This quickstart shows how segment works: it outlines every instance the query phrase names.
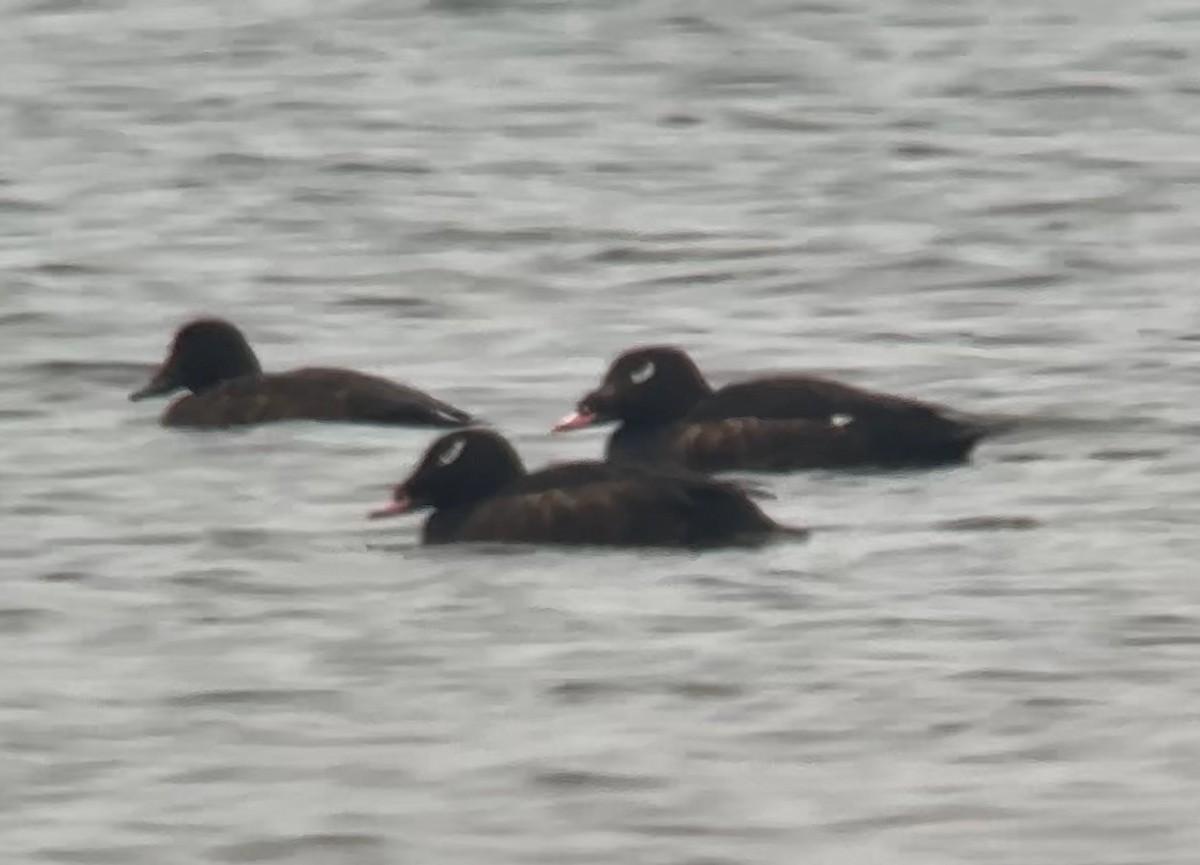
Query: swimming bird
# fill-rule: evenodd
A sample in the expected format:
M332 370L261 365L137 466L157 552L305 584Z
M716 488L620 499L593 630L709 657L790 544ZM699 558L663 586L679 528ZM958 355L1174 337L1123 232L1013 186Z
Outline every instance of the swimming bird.
M609 460L680 466L703 471L753 470L776 471L816 468L934 465L964 461L987 430L979 422L955 416L945 407L915 399L877 392L812 375L789 374L749 379L713 390L692 359L679 347L660 345L633 348L619 355L610 365L599 387L582 397L573 412L554 425L553 431L562 432L607 423L620 424L609 438L606 453Z
M391 501L369 514L376 519L432 508L422 532L423 544L482 542L596 546L705 548L763 543L774 537L805 537L806 529L785 527L768 517L737 485L682 470L657 471L643 466L584 461L554 464L528 473L510 442L492 430L468 429L445 434L431 445L406 480L396 487Z
M216 318L199 318L182 325L175 334L166 359L146 385L129 396L134 401L184 390L190 391L168 407L160 419L165 426L219 428L300 419L394 425L446 427L465 426L476 421L467 413L410 386L360 372L336 368L308 367L280 373L265 373L243 333L229 321Z

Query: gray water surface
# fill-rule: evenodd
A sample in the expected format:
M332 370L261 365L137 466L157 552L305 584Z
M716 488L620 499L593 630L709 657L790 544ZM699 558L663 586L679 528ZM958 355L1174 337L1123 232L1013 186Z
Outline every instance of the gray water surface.
M0 13L0 487L0 653L0 845L5 863L258 863L476 865L1192 865L1200 848L1200 477L1197 343L1200 339L1200 10L1182 0L607 2L40 1L6 3ZM1027 421L960 469L876 474L809 473L769 479L774 517L815 527L811 543L714 554L420 549L417 520L369 525L363 518L429 443L429 432L296 424L209 435L159 428L159 403L128 403L180 322L197 313L221 313L243 325L268 368L339 364L407 379L495 422L531 462L599 455L604 434L545 435L618 350L646 340L684 344L717 383L757 370L799 368Z

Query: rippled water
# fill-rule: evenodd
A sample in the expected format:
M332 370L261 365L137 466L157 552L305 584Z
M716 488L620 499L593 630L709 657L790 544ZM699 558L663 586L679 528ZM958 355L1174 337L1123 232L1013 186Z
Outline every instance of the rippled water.
M1196 272L1200 257L1200 13L1192 2L862 0L719 2L113 2L6 3L0 15L0 309L4 591L0 601L0 842L7 863L476 863L1156 865L1194 862L1200 843L1200 581ZM774 516L815 526L810 544L710 554L426 551L415 546L417 523L374 525L362 518L430 440L426 432L293 424L219 435L162 430L154 403L127 403L180 321L200 311L229 315L246 329L269 368L335 363L403 377L496 421L534 462L600 453L601 435L544 435L617 350L647 340L684 343L718 382L754 369L799 368L1027 420L1021 432L984 444L972 466L935 472L796 475L772 480Z

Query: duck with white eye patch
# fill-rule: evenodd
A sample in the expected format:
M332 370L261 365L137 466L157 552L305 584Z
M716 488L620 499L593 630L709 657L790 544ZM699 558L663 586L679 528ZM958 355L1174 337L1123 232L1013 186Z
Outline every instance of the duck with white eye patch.
M315 420L403 426L460 427L480 422L469 414L418 389L377 376L346 369L309 367L281 373L264 373L244 334L233 323L212 317L191 320L177 330L167 357L147 384L129 396L134 401L184 390L191 391L169 406L161 418L162 425L201 428L221 428L290 420Z
M491 430L471 429L450 433L433 442L406 480L395 488L391 502L369 513L373 520L428 509L433 511L424 524L421 541L426 544L473 542L592 546L705 548L754 545L778 538L804 538L808 530L780 525L764 513L738 485L682 470L657 470L644 466L585 461L554 464L529 473L508 440Z
M608 460L684 467L700 471L784 471L824 468L927 466L964 462L988 428L982 423L930 402L873 391L811 375L791 374L754 378L713 390L690 357L681 348L666 345L637 347L624 352L611 363L599 386L579 400L576 409L552 428L558 433L606 423L618 423L605 449Z

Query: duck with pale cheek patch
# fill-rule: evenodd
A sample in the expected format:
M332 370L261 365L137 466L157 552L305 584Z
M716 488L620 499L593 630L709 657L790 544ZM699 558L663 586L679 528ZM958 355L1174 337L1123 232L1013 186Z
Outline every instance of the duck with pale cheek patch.
M264 374L258 360L242 332L230 322L206 317L189 322L177 330L167 358L146 385L129 396L132 401L170 394L179 390L191 391L169 406L160 420L167 426L220 428L288 420L318 420L388 425L454 427L477 423L470 415L419 390L379 377L345 369L311 367L276 374Z
M978 421L954 416L948 409L919 400L866 390L828 379L796 374L757 378L713 390L687 353L674 346L649 346L628 350L613 360L600 386L583 397L574 411L552 428L558 433L610 422L619 424L607 443L608 460L678 466L701 471L784 471L801 469L937 465L964 461L988 430Z
M368 514L373 519L392 517L422 509L432 509L421 535L425 544L476 542L601 546L705 548L759 544L778 537L803 538L807 530L782 526L763 513L739 486L684 471L658 471L642 466L586 461L555 464L529 474L509 442L493 431L474 429L449 433L433 443L408 478L395 489L391 501Z

